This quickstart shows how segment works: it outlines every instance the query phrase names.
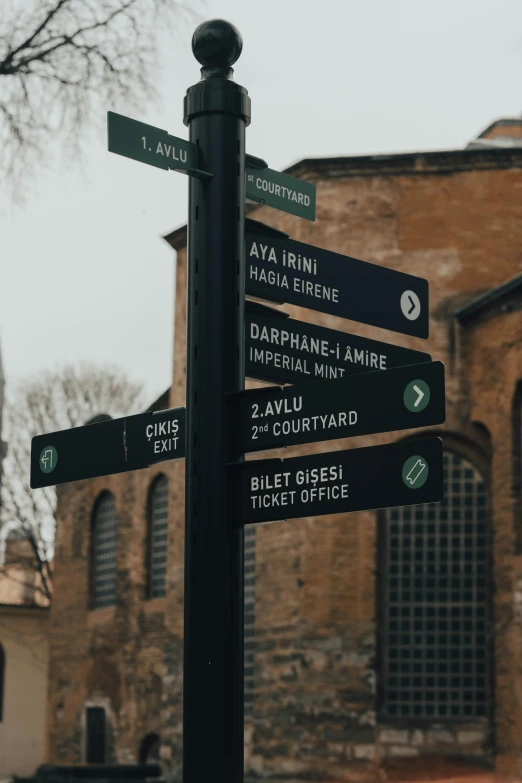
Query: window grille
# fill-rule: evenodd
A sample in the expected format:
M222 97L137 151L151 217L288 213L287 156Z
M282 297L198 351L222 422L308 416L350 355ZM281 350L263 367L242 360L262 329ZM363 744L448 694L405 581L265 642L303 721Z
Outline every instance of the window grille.
M117 520L114 495L105 492L97 505L93 522L93 609L114 605L116 602L117 559Z
M168 533L168 479L162 475L156 479L152 487L149 502L149 583L148 592L149 598L163 597L166 593L167 547Z
M427 504L386 510L383 534L385 542L384 596L383 712L388 717L468 719L488 715L488 651L486 637L488 618L487 497L485 484L478 472L468 461L452 453L444 453L444 500L439 504Z
M254 634L255 612L255 560L256 532L255 525L244 527L244 652L244 715L246 720L252 717L254 694L254 669L255 647Z

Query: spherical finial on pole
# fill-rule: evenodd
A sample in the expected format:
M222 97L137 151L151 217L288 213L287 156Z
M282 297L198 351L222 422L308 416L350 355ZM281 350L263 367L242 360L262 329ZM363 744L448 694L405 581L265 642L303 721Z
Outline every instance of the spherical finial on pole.
M201 72L203 78L215 77L230 78L232 71L231 65L235 63L241 54L243 43L240 32L233 24L221 19L213 19L199 25L194 32L192 40L192 49L195 57L202 66Z

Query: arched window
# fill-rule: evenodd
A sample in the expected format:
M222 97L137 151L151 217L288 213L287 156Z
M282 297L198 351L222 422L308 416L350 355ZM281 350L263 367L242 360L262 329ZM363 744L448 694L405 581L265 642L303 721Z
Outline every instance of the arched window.
M251 721L253 712L254 692L255 683L254 679L255 663L255 625L256 589L255 575L256 565L256 525L246 525L244 529L244 715L245 721Z
M0 642L0 722L4 721L3 720L3 704L4 700L5 680L5 652L3 647Z
M156 733L150 733L145 736L140 744L139 753L139 764L151 764L160 762L160 736Z
M513 496L515 500L514 519L515 551L518 555L522 553L522 382L518 381L513 401Z
M160 475L153 483L149 494L148 511L148 537L147 558L148 585L147 594L148 598L165 597L166 588L167 550L168 528L168 481L164 475Z
M106 491L100 497L95 507L92 526L92 608L94 609L110 606L116 604L117 554L117 519L114 495Z
M428 504L387 509L381 524L379 542L382 568L381 599L383 630L381 650L380 706L383 718L471 719L488 715L488 647L486 639L489 590L487 503L486 487L479 473L471 463L454 453L444 453L444 500L439 504Z

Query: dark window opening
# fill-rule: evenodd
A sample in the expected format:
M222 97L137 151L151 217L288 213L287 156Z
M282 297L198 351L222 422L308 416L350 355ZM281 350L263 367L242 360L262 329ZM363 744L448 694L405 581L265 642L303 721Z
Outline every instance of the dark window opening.
M160 738L158 734L154 733L150 733L145 736L141 742L138 756L139 764L143 764L160 763Z
M86 754L86 763L101 764L106 763L106 720L105 709L102 707L86 707L86 742L85 746Z
M117 566L117 517L114 496L108 492L103 494L96 506L93 520L92 533L93 538L92 551L92 609L116 605Z
M485 484L478 472L468 461L452 453L444 453L444 500L439 504L427 504L386 510L383 527L384 559L382 600L384 627L382 664L382 711L384 716L395 718L471 719L488 715L488 648L487 644L489 583L487 533L487 496Z
M148 598L165 597L166 589L168 531L168 482L166 477L162 475L157 478L152 486L149 498L148 513Z

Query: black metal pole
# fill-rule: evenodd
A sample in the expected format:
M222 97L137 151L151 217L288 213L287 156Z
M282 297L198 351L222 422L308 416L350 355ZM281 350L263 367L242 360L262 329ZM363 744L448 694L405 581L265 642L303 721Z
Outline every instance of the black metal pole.
M234 783L243 781L243 530L236 527L227 494L226 465L242 458L234 449L227 417L226 394L244 389L244 230L245 208L245 128L250 120L250 100L246 90L231 80L232 66L242 51L242 38L234 26L222 20L212 20L197 27L192 40L193 53L202 66L202 81L188 89L184 105L184 120L190 131L190 141L198 145L200 153L199 168L214 175L205 181L190 177L188 236L188 331L187 335L185 589L183 730L183 783L207 783L218 779Z

